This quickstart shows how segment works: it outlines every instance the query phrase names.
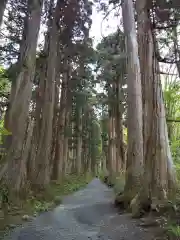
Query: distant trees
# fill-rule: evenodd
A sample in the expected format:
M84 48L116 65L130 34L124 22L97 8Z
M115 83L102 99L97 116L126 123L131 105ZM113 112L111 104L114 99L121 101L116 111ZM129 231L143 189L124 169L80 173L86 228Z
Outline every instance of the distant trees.
M125 38L123 33L119 30L114 34L110 35L102 40L102 41L97 47L97 64L99 72L97 79L104 86L104 90L105 96L99 96L100 100L104 106L107 106L107 114L106 118L108 142L108 149L104 151L106 151L107 166L106 166L110 174L115 174L125 169L125 153L123 135L123 115L125 110L126 98L126 89L122 87L126 84L126 69L125 54L124 50L125 46ZM102 135L104 140L106 135ZM102 118L103 124L105 124L104 120ZM104 116L101 117L104 118ZM103 143L106 144L106 142Z

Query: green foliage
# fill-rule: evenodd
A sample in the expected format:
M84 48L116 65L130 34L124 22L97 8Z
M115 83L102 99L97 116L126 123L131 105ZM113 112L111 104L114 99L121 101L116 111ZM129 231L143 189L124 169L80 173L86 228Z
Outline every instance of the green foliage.
M2 102L3 102L3 98L7 98L10 91L10 83L8 78L7 77L6 70L4 69L0 66L0 97ZM8 130L4 128L4 120L1 116L0 123L0 144L2 144L2 137L5 136L12 134L8 131ZM2 148L0 152L1 155L4 154L2 150Z
M33 205L32 205L34 210L34 214L43 212L47 211L51 208L52 204L51 202L46 202L35 200L34 199Z
M172 154L172 155L174 159L177 164L180 163L180 121L178 123L178 119L180 120L180 107L179 109L180 103L180 81L178 80L171 79L168 77L166 77L163 88L164 100L166 111L166 116L167 122L168 132L170 143Z
M169 225L167 228L168 234L171 236L176 237L180 237L180 226L176 225Z
M176 170L177 178L180 182L180 163L176 158L175 160L175 164Z
M11 135L11 134L8 130L4 128L4 119L1 119L0 122L0 144L2 144L2 137L5 136Z
M4 69L0 66L0 97L5 95L10 92L10 83L6 75L6 70Z
M1 119L0 122L0 145L2 142L2 137L5 136L12 134L8 131L8 130L4 128L4 119Z
M124 53L125 49L125 39L124 35L121 31L117 31L116 33L111 34L106 37L98 44L97 49L97 68L101 71L98 75L98 79L104 81L109 84L117 78L121 78L122 84L125 84L125 76L124 78L126 71L126 54Z
M3 136L8 136L12 134L8 131L8 130L4 128L4 119L1 119L0 122L0 145L3 143L2 138L3 140ZM1 146L0 151L0 155L2 156L6 154L3 148Z

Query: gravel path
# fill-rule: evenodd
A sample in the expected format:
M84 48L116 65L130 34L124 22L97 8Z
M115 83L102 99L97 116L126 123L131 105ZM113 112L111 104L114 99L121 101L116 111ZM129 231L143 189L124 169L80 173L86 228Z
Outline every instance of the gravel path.
M113 200L114 198L112 190L108 188L97 179L95 179L90 183L89 183L85 189L79 191L74 194L64 198L63 204L52 211L41 215L31 222L26 224L22 227L16 229L8 236L3 240L150 240L154 238L150 232L138 226L138 221L133 219L127 214L119 215L113 205Z

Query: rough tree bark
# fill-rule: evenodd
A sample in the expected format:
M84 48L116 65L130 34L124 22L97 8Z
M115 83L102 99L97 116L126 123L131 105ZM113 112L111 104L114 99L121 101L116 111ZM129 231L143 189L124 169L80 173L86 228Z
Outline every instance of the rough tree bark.
M120 83L120 79L118 77L116 80L116 86L115 90L116 102L115 104L116 108L116 127L115 125L116 131L116 168L116 172L118 173L122 170L124 170L125 166L125 161L124 148L123 135L123 131L122 114L122 108L121 93L121 87L122 87Z
M116 104L114 95L115 93L115 83L113 80L112 87L113 88L109 88L108 95L108 113L109 117L108 122L108 135L109 139L108 150L108 168L110 181L113 181L113 177L116 172L117 156L117 151L116 146L117 148L116 139L117 135L116 128Z
M9 111L8 118L11 123L11 127L12 137L10 146L8 146L8 150L6 158L8 165L7 171L5 176L7 184L9 188L18 192L20 191L22 186L25 184L26 172L26 161L24 153L24 143L26 135L26 131L29 108L32 92L32 84L34 76L35 71L36 53L36 47L40 24L41 13L43 1L35 0L28 0L28 13L27 17L25 33L26 38L23 43L18 64L19 70L17 74L16 83L16 94L13 99L13 104Z
M37 153L36 158L36 165L37 163L36 172L36 178L34 179L34 183L38 188L43 188L49 183L50 179L50 161L52 142L53 115L54 105L55 83L56 71L57 49L58 51L57 45L59 33L59 22L61 11L59 10L61 5L61 0L58 0L53 14L52 26L50 28L49 35L50 33L49 44L49 50L47 59L46 78L45 92L44 96L44 100L42 108L42 120L40 132L40 136L39 140Z
M47 60L49 48L50 26L51 28L52 20L52 16L54 5L54 0L51 0L49 4L48 18L47 27L48 25L48 30L45 36L44 46L43 51L43 56L40 56L39 62L37 62L36 69L36 70L39 74L39 80L38 85L36 90L35 105L34 124L32 138L31 143L31 147L28 162L28 176L29 180L31 180L32 184L35 178L36 180L36 158L38 147L39 142L41 125L42 121L42 109L44 100L45 88L46 73L47 65Z
M109 136L108 153L108 169L110 177L111 178L116 171L116 135L115 120L114 113L112 113L114 109L114 107L110 106L109 113L109 124L108 128Z
M50 163L52 171L54 168L56 152L56 146L58 135L58 123L60 111L59 112L60 104L60 86L60 71L57 71L56 77L55 88L55 97L54 108L53 125L53 139L52 143L51 158L51 163ZM52 179L54 173L55 172L51 171L52 175ZM59 62L58 65L59 67Z
M38 146L40 134L41 125L42 115L42 111L44 92L44 87L45 81L44 83L45 75L45 64L46 59L43 59L41 67L38 69L37 70L37 71L41 71L40 74L39 84L36 90L36 101L34 117L34 124L31 142L31 148L29 153L28 164L28 179L33 181L34 178L35 180L36 159L36 157ZM47 43L47 38L46 36L45 42L45 46L44 50L45 50ZM41 69L42 66L42 71Z
M61 88L60 105L58 123L58 133L56 145L56 149L54 162L53 169L53 173L52 175L54 180L61 180L63 175L63 167L64 161L63 157L64 143L64 134L66 119L66 107L67 99L68 81L68 76L67 72L64 72L62 80Z
M72 101L69 101L70 97L71 99L71 94L70 96L68 92L68 99L66 110L65 123L65 132L63 146L63 155L61 156L62 160L60 161L63 161L63 169L62 174L63 172L63 178L66 174L67 166L68 165L69 153L69 138L68 133L70 117L71 104L68 104Z
M82 107L79 107L77 110L77 156L76 154L77 158L77 173L80 174L82 170L82 116L83 110L82 112Z
M6 8L7 0L1 0L0 3L0 26L1 26L4 14L5 8Z
M63 151L63 155L61 155L61 160L63 163L63 176L65 176L68 162L69 156L69 135L70 119L72 108L72 101L73 97L72 92L72 88L71 73L71 62L69 61L67 65L67 95L65 109L66 109L65 118L64 134Z
M91 172L91 162L90 153L89 148L90 150L89 144L90 136L90 132L88 128L88 120L90 116L89 108L87 107L88 108L84 109L83 126L84 131L85 129L85 133L83 135L83 147L82 145L83 153L83 162L85 166L85 168L87 172Z
M122 2L122 10L124 30L126 38L128 59L128 74L127 81L128 89L127 87L128 97L127 101L128 103L128 154L127 158L126 181L124 191L124 201L128 202L134 198L139 190L141 186L143 171L143 147L142 124L142 102L141 81L140 68L138 56L138 49L135 24L133 6L132 0L127 0Z
M154 41L150 24L150 19L148 13L147 4L147 0L137 0L136 3L138 26L138 31L139 51L141 71L143 95L143 131L144 147L145 169L143 187L137 196L136 200L131 204L133 212L133 215L138 215L142 204L150 199L153 205L160 200L166 200L170 191L169 187L174 185L175 181L174 177L173 162L171 156L169 145L166 121L165 116L165 110L163 100L163 96L160 78L160 75L157 76L158 64L155 58L155 50Z

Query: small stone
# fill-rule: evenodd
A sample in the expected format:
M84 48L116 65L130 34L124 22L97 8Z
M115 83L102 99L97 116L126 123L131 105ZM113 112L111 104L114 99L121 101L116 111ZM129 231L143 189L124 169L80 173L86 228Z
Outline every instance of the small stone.
M22 218L22 220L26 221L30 220L30 216L28 215L23 215Z
M143 227L147 227L158 226L159 225L157 221L153 219L148 219L145 221L141 222L143 223L138 224Z
M9 224L8 227L12 229L16 227L16 225L14 224Z
M17 206L13 206L14 211L15 210L19 210L19 207Z
M148 217L146 218L142 218L141 220L142 224L148 225L152 225L150 224L155 225L156 224L160 224L160 221L161 223L163 219L161 218L163 217L159 218Z

